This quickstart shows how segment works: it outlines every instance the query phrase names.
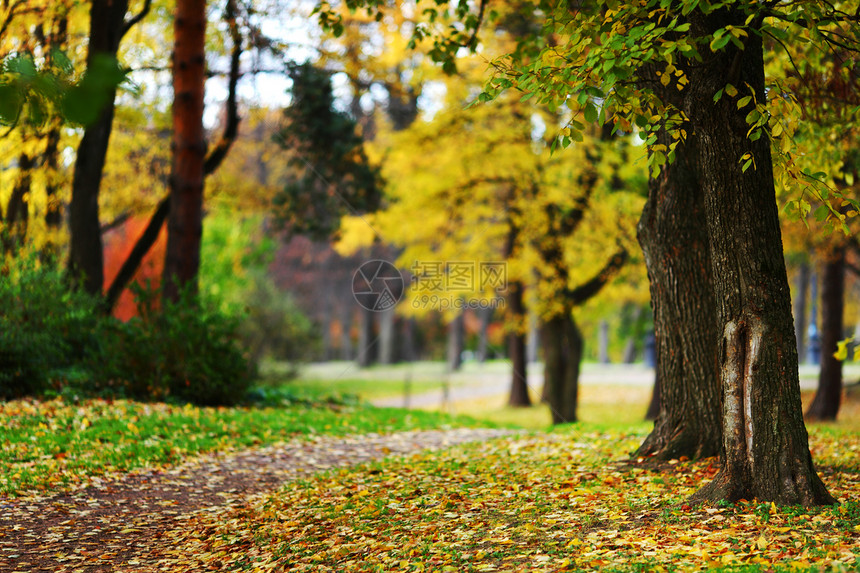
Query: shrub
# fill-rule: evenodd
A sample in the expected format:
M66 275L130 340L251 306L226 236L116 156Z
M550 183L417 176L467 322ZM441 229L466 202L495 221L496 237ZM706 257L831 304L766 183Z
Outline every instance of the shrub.
M156 309L157 291L137 289L139 315L125 323L116 323L111 326L112 334L108 339L107 359L99 377L105 382L119 380L129 396L137 399L186 401L201 405L232 405L243 399L253 377L249 362L238 341L238 319L216 309L214 305L201 301L195 302L186 294L175 304L170 303L161 311Z
M0 400L41 393L50 390L58 390L65 380L81 380L75 372L81 359L98 351L97 326L100 319L97 312L97 300L83 293L70 290L62 271L55 265L41 263L30 255L8 260L0 278Z
M244 301L246 315L241 322L239 332L244 344L248 349L254 361L258 362L264 358L294 362L307 361L318 351L319 337L312 323L302 312L295 303L291 294L279 289L271 278L263 274L258 274L254 277L253 286Z

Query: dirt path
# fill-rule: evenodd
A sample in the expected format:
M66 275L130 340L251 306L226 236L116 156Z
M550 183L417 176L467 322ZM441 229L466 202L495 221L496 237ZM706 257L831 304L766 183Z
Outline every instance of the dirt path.
M405 455L428 449L439 449L466 442L486 440L508 434L505 430L477 429L456 429L445 431L421 431L382 435L372 434L348 437L321 437L245 451L225 456L205 455L164 471L140 471L109 480L96 480L92 485L68 494L32 499L0 500L0 572L82 572L155 571L154 564L160 556L159 539L166 530L180 527L189 514L204 511L217 511L219 507L241 501L249 496L272 490L293 479L330 468L361 463L394 455Z

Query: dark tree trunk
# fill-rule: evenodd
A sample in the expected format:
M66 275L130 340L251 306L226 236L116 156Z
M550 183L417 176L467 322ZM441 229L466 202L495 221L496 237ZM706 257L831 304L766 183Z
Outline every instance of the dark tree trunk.
M18 175L9 200L7 206L5 221L4 235L2 239L3 249L7 254L14 253L23 246L26 240L29 223L29 197L31 189L32 171L35 165L29 154L21 152L18 158Z
M464 314L461 310L449 324L448 331L447 360L448 370L452 372L460 369L462 365L462 355L464 348L465 339L464 322Z
M541 330L542 337L541 344L544 350L544 381L553 424L568 423L577 421L578 394L578 380L584 345L582 335L572 317L572 309L568 309L565 313L555 316L546 321Z
M798 271L796 291L796 295L793 306L794 323L798 360L802 361L806 352L805 341L806 327L806 312L807 298L809 293L810 275L809 263L804 260L799 266Z
M191 297L197 296L203 214L204 165L206 156L206 147L202 118L204 112L206 0L179 0L176 5L174 29L173 82L174 95L173 108L173 162L171 180L170 211L168 218L168 234L163 277L163 294L166 300L178 301L181 289L188 289Z
M510 330L508 334L508 352L512 367L511 387L508 404L515 407L527 407L531 405L528 389L526 350L526 337L523 329L525 317L525 309L523 297L523 284L518 281L514 281L508 285L508 295L507 299L508 315L507 320Z
M837 344L843 337L843 321L846 250L844 245L837 245L831 249L826 260L822 276L821 309L822 319L821 342L821 363L818 388L814 398L806 414L808 420L835 420L839 411L842 391L842 361L833 356L837 349Z
M658 459L671 459L686 456L693 459L719 454L721 439L720 397L716 350L716 308L713 294L710 249L704 218L703 192L695 170L695 142L691 134L686 145L678 144L675 161L649 180L649 195L637 228L649 278L655 331L656 373L659 388L655 388L654 397L659 400L654 429L637 451L636 456L654 456ZM663 132L660 139L668 139Z
M70 231L69 271L72 280L78 282L87 293L101 294L104 277L102 244L99 215L99 190L113 122L115 90L111 90L107 97L105 106L94 123L86 127L77 151L72 184L72 194L69 207ZM90 15L90 26L87 63L88 69L97 57L116 57L121 39L127 28L124 20L129 0L92 0Z
M374 317L376 313L362 307L359 311L359 330L357 356L357 363L360 368L366 368L376 362L376 340L374 336Z
M720 473L691 498L692 502L749 499L807 506L836 503L813 468L801 407L796 344L775 194L769 140L765 135L754 141L747 136L749 107L737 108L735 99L725 95L716 103L713 96L728 83L751 88L757 101L765 101L762 39L751 33L742 52L731 44L717 53L703 52L704 61L688 68L690 82L684 110L694 123L712 260L719 341L719 360L723 399L723 436ZM727 25L743 25L745 16L741 10L721 10L706 16L693 13L691 34L706 36ZM747 153L756 165L743 172L739 161Z

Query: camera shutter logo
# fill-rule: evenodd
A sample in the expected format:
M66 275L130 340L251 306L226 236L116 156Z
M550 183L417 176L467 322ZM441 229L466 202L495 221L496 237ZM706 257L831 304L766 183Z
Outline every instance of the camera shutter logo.
M356 271L353 277L352 290L355 299L358 304L367 310L379 312L392 308L398 303L404 292L404 280L399 270L392 263L382 260L372 260L362 264Z

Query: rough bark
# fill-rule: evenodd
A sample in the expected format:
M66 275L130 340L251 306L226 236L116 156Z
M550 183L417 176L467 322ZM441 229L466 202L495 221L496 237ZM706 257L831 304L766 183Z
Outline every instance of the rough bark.
M654 429L636 452L637 456L653 456L657 459L671 459L686 456L692 459L719 454L721 440L720 393L716 348L716 308L713 296L710 245L704 219L704 197L695 167L695 140L691 134L686 143L677 146L675 161L649 180L649 195L637 228L638 239L642 248L649 279L655 331L656 367L654 401L658 406ZM667 140L665 132L659 136Z
M749 107L737 108L735 99L726 96L715 103L712 96L728 82L737 86L750 86L759 102L765 100L762 38L752 34L746 39L744 51L731 45L715 53L704 52L704 61L689 68L690 82L684 110L694 123L711 254L719 333L719 363L723 397L723 436L720 471L713 480L692 496L692 502L749 499L807 506L836 503L814 470L801 408L796 344L775 194L769 141L766 135L754 141L747 136ZM727 25L744 25L743 11L724 9L705 16L698 13L691 14L691 34L704 37ZM743 173L738 160L748 152L756 164Z
M837 344L843 337L843 324L846 247L840 244L833 247L828 254L821 279L821 310L822 318L821 341L821 356L818 386L815 396L806 413L807 420L835 420L839 411L843 384L842 377L842 361L833 356L837 349Z
M577 421L578 393L578 381L584 345L582 335L574 321L571 308L566 312L555 316L545 321L541 330L541 344L544 350L544 376L553 424L568 423Z
M173 158L167 244L164 264L163 293L165 300L178 301L182 290L187 288L192 298L197 294L203 214L204 167L206 148L202 118L204 109L206 0L179 0L176 5L174 29L173 80Z
M525 308L523 298L523 285L516 281L510 284L508 298L509 321L516 326L508 334L508 343L509 357L512 367L511 387L508 404L514 407L531 407L531 402L528 390L526 350L526 337L522 328L525 316Z
M103 282L103 248L100 230L99 211L99 192L114 116L114 101L116 89L108 93L107 102L95 122L84 129L84 133L77 150L72 183L72 193L69 208L70 249L68 265L71 279L78 282L87 293L101 294ZM124 20L129 0L92 0L91 8L87 63L89 68L95 59L102 57L116 57L120 42L127 29Z
M655 379L651 398L644 419L656 421L661 411L661 381L659 375L660 371L656 368L655 375ZM672 459L671 454L667 459ZM652 439L650 434L648 439ZM644 447L644 443L640 448ZM652 435L655 433L652 430Z

